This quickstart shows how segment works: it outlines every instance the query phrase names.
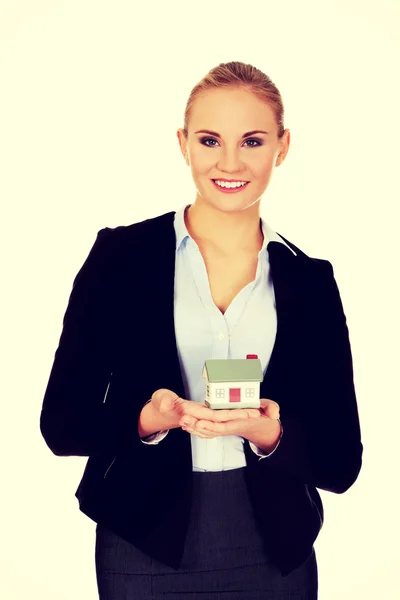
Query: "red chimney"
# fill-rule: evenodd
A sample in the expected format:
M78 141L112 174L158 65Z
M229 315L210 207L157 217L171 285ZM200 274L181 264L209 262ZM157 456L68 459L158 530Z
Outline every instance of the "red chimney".
M258 355L254 354L247 354L246 357L246 359L257 359L258 357Z

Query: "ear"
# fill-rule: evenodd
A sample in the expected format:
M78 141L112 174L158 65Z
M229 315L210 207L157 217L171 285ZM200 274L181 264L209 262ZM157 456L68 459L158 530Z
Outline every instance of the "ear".
M187 141L184 135L183 130L182 128L181 128L177 130L177 135L180 146L181 152L185 159L187 164L189 164L187 148Z

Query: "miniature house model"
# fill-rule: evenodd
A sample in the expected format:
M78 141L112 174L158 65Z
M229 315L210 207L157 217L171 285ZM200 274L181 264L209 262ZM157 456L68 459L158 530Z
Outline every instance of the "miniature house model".
M205 361L202 377L206 379L206 397L205 402L206 406L212 409L256 408L260 408L260 383L263 379L263 374L260 360L256 354L248 354L245 359L210 359Z

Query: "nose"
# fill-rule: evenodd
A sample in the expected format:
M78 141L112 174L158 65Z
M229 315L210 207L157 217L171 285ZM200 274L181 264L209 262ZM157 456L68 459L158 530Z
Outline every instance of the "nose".
M235 173L242 170L244 165L242 160L240 159L238 150L233 150L223 149L217 164L217 168L222 172Z

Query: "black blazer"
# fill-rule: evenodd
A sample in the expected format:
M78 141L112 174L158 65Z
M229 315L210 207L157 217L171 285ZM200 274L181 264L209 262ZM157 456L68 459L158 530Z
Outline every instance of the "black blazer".
M138 434L138 418L144 404L158 388L169 388L183 398L185 393L178 358L173 318L174 302L175 236L172 211L128 226L102 229L75 280L64 319L62 332L43 402L39 428L49 448L58 456L89 456L85 470L75 494L82 512L155 558L176 569L180 564L188 521L192 489L192 466L190 434L177 427L158 445L144 445ZM247 462L245 473L250 496L269 553L284 576L301 565L310 555L323 522L323 507L317 488L339 494L344 493L356 481L361 467L363 449L353 377L352 357L346 320L331 264L326 260L312 258L281 236L296 251L297 257L281 243L269 242L268 250L275 293L278 325L276 339L268 369L260 388L260 397L273 399L279 404L284 433L278 449L268 458L259 461L246 440L244 446Z

